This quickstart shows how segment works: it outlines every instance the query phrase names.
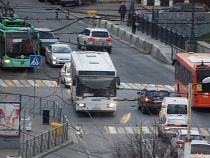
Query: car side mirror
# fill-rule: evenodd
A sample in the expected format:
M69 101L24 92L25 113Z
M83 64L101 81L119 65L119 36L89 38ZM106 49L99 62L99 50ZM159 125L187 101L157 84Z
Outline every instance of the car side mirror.
M116 79L117 81L117 85L120 86L120 79L118 75Z

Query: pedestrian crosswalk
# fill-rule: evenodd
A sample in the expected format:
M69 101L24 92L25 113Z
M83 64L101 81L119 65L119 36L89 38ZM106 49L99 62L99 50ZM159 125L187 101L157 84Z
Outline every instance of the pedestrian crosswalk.
M26 80L20 79L16 80L6 79L0 79L0 87L58 87L61 85L55 80ZM156 87L168 89L170 91L174 91L174 86L170 85L163 85L147 84L133 83L125 82L121 82L120 86L117 88L121 89L138 90L140 90L147 87Z
M157 134L157 128L153 126L130 126L124 127L108 126L104 126L104 127L106 134L110 134L114 135L119 134L117 135L126 134L151 134L149 135L153 134ZM192 127L192 129L196 129L200 131L200 133L204 136L210 136L210 128Z

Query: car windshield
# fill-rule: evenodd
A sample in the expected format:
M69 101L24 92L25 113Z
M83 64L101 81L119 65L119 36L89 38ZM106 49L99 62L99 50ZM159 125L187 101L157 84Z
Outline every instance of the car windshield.
M168 124L186 124L186 120L184 119L176 118L172 118L174 119L168 119Z
M54 39L55 38L52 33L48 32L41 32L39 33L40 35L40 39Z
M68 47L53 47L52 52L55 53L70 53L71 51L72 50Z
M102 31L93 31L92 33L92 37L109 37L109 36L108 32Z
M167 113L170 114L187 114L187 105L179 104L168 104Z
M192 144L191 147L191 154L198 154L196 153L209 154L210 156L210 145L208 144Z
M200 135L190 135L191 140L203 140L203 137ZM186 134L181 134L183 135L180 135L179 139L182 140L186 140L187 136Z
M164 97L169 96L169 93L166 91L150 91L148 94L149 97Z

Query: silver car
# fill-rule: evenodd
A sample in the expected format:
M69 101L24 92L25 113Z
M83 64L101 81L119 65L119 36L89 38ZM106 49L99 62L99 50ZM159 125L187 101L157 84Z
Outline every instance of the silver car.
M187 129L187 121L185 117L179 116L167 116L169 117L165 117L167 118L158 122L158 136L164 138L169 138L175 134L176 134L177 131L181 129Z
M60 75L61 79L61 83L64 84L64 85L66 88L71 86L72 82L70 75L71 62L66 62L68 63L65 63L61 69Z
M104 28L85 28L79 35L78 33L77 40L77 48L80 49L81 49L82 46L86 52L88 50L98 51L98 50L102 51L104 50L108 52L109 53L111 53L112 45L112 39L108 31Z
M68 44L64 44L59 43L55 44L52 44L47 47L45 54L45 62L50 64L51 66L62 65L66 63L66 62L70 62L71 60L71 54L72 50Z

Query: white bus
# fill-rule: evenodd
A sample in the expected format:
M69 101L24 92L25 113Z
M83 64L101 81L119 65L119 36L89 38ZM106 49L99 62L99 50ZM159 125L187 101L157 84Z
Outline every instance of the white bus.
M84 51L74 51L70 54L72 55L71 62L71 77L73 82L71 88L71 99L75 107L75 111L77 112L81 111L86 112L115 112L117 107L117 85L120 85L120 80L118 76L117 77L117 72L108 53L106 52Z

